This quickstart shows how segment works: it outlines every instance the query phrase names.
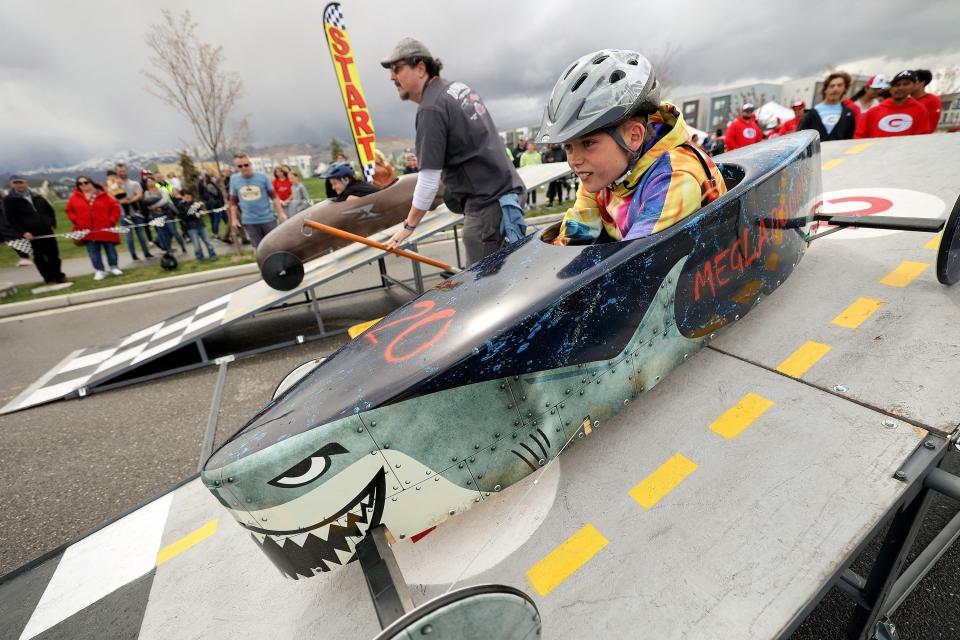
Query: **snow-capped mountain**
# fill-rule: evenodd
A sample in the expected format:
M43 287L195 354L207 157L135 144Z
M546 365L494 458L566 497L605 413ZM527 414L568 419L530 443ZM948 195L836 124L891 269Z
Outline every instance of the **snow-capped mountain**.
M108 156L92 157L72 165L60 166L44 166L18 171L16 172L27 176L41 176L54 179L65 176L73 176L83 173L94 173L101 174L107 170L113 168L118 162L127 164L131 169L140 168L152 163L165 163L178 161L179 155L178 151L168 151L143 152L132 150L122 150Z

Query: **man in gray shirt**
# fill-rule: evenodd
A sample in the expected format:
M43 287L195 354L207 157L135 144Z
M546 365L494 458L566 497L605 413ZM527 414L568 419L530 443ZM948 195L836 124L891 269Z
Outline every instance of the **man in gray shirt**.
M479 95L464 83L445 80L439 76L442 65L420 41L404 37L381 64L387 68L402 100L411 100L419 105L416 117L416 152L420 168L412 206L402 227L387 244L396 247L409 237L425 214L437 193L442 175L445 188L445 200L465 214L463 235L467 261L471 264L499 250L505 240L501 225L504 219L523 219L520 198L525 188L512 163L507 157L495 125Z
M128 249L133 260L139 260L135 246L134 235L139 242L146 259L154 257L149 251L144 224L147 222L140 210L140 202L143 197L143 189L137 181L130 179L126 165L122 163L116 163L117 177L124 189L125 197L118 199L123 211L123 215L120 222L121 226L133 226L130 233L126 234Z

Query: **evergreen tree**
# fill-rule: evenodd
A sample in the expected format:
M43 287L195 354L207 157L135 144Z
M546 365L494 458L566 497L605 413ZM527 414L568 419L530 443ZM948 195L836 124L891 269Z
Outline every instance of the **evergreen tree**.
M200 178L200 174L188 152L184 150L180 152L179 161L182 172L182 185L185 191L192 192L196 197L198 185Z

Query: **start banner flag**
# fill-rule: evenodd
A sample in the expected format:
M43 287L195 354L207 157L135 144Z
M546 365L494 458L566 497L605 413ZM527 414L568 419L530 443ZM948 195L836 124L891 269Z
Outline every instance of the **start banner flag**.
M375 135L372 121L360 83L352 47L348 37L340 5L337 1L326 5L324 12L324 27L328 45L341 90L357 153L361 163L366 182L372 182L375 166Z

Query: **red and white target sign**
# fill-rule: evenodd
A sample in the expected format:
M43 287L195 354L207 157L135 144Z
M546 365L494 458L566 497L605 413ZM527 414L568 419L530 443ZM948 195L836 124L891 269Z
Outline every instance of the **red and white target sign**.
M817 211L822 214L860 216L876 215L897 217L942 218L946 207L944 201L931 194L912 190L891 188L859 188L824 192ZM871 238L900 232L895 230L854 228L849 228L821 238L825 239L844 240ZM816 232L821 232L833 226L821 222Z

